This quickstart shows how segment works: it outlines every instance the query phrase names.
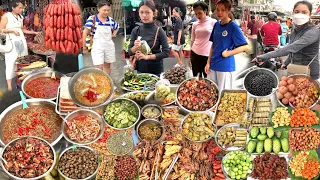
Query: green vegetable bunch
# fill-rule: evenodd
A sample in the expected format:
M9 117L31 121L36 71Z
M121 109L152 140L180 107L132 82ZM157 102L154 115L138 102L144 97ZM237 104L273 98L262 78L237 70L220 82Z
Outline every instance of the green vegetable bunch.
M137 121L138 113L135 106L132 102L124 100L122 100L118 102L114 102L108 105L104 114L104 117L108 124L109 124L114 127L119 128L125 128L129 127L135 123Z

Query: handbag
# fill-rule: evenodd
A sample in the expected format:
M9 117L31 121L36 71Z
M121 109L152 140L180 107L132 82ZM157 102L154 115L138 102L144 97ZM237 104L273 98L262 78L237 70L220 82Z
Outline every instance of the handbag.
M10 38L9 34L7 34L9 38L6 40L4 44L0 44L0 52L3 53L8 53L12 51L13 46L11 36Z
M96 21L96 15L93 15L93 23L91 27L91 29L89 37L90 43L90 47L92 47L93 41L93 32L95 27Z
M320 53L317 53L313 59L312 59L308 65L301 65L293 64L291 59L291 63L287 66L288 74L288 75L301 74L305 74L309 76L310 76L310 65L315 59L318 55Z
M137 58L134 56L133 55L131 59L132 63L133 69L136 70L136 64ZM156 39L157 41L158 34L160 27L158 27L156 33L154 40L153 46L151 47L151 51L153 49L156 43ZM140 27L139 25L138 29L138 33L139 31L138 36L140 33L139 29Z

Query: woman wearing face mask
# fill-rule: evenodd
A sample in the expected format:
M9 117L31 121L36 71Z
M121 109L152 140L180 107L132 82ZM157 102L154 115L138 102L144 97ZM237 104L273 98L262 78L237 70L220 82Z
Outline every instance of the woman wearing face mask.
M292 22L295 26L289 38L289 44L281 49L259 56L252 60L263 64L263 61L273 58L285 56L289 55L284 63L281 68L283 69L287 67L291 63L299 65L309 65L310 69L310 75L314 80L319 79L319 60L318 56L319 48L319 41L320 33L318 28L314 27L310 22L310 17L312 10L312 4L307 1L298 1L294 6L292 18Z
M200 77L207 77L207 75L204 71L206 66L212 43L209 39L215 23L217 21L213 19L208 16L208 6L205 2L201 1L198 1L193 4L193 9L197 18L199 21L193 24L192 28L191 39L191 59L193 75L195 76L199 73L200 73Z
M208 78L212 80L217 84L220 91L224 89L232 89L232 72L235 71L235 60L234 55L246 51L248 48L247 42L239 26L230 18L231 8L231 2L228 0L220 0L216 6L216 14L219 19L219 21L215 24L212 32L210 38L212 45L205 70L208 76Z
M24 9L24 6L22 2L18 1L13 1L15 2L11 4L12 10L12 12L9 12L3 15L1 19L0 25L0 29L1 33L3 33L7 34L6 37L6 41L8 42L10 37L13 45L13 47L11 51L7 53L5 53L6 76L8 88L9 91L12 91L12 80L15 76L14 70L15 68L15 61L18 57L19 56L23 56L28 55L28 52L26 40L24 34L32 34L37 36L38 32L31 31L24 29L23 28L23 19L22 15L21 15ZM17 52L17 49L22 49L24 50L20 53Z
M109 16L110 8L110 4L107 2L98 2L98 14L89 17L85 24L85 28L83 31L83 52L85 55L88 53L88 49L86 46L86 38L91 32L93 36L93 40L91 53L93 64L97 67L110 74L110 67L112 63L116 61L115 54L115 46L112 38L116 36L119 28L119 24L113 19Z
M139 16L143 23L141 26L135 27L132 31L130 44L128 50L129 55L131 56L135 55L137 61L135 62L136 70L140 73L149 73L154 74L158 76L163 72L163 59L168 57L170 52L169 46L167 41L167 37L165 33L162 28L157 27L154 22L155 5L152 0L143 0L139 6ZM145 40L151 49L151 54L146 55L140 52L138 49L140 46L142 40ZM138 36L140 36L141 40L138 40Z

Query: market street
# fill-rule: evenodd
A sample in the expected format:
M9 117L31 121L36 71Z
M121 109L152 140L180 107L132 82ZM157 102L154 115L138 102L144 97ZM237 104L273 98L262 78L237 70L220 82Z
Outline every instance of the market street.
M114 42L116 46L116 57L117 61L111 65L111 76L116 84L117 83L118 83L121 77L123 77L123 68L126 64L126 62L122 59L121 55L122 49L123 36L119 35L114 40ZM244 53L240 53L242 54L236 55L236 63L237 71L233 73L234 77L239 73L250 66L250 64L248 64L250 60L248 56ZM0 80L0 89L7 89L6 81L5 78L4 74L5 70L5 61L0 61L0 73L1 71ZM165 71L173 67L176 63L176 61L174 57L171 57L164 59L164 69ZM91 67L92 65L92 59L90 54L86 56L84 56L84 66L87 67Z

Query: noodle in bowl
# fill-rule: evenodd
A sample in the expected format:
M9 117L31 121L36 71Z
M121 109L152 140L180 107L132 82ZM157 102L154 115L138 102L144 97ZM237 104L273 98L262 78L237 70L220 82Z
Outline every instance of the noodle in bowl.
M85 145L90 144L96 141L103 135L105 128L105 123L102 119L100 115L96 112L92 110L83 109L79 109L81 110L74 111L68 115L65 119L66 122L63 122L62 130L64 138L71 143L79 145Z
M55 103L49 100L41 99L27 99L26 102L30 108L22 109L22 102L20 101L9 106L6 110L1 113L0 118L0 125L1 129L0 140L1 145L4 146L9 142L14 139L29 136L35 136L43 139L47 141L52 145L55 145L62 137L61 131L62 123L62 119L55 111Z

